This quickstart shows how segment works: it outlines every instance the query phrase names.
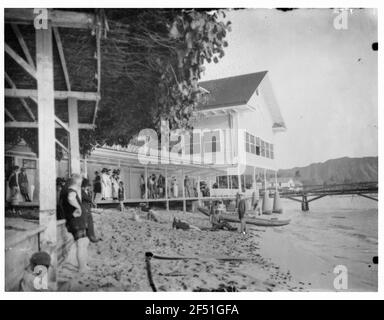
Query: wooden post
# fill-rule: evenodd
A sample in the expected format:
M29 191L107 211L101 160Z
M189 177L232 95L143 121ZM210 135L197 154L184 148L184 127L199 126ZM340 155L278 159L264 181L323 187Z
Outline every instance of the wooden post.
M275 187L276 193L278 189L277 182L277 171L275 171Z
M200 194L201 194L200 185L201 180L200 175L198 175L197 180L197 185L198 199L199 200L201 199Z
M169 207L168 190L168 171L166 166L165 171L165 193L166 203L166 207L167 211L169 211Z
M88 180L88 170L87 161L87 157L84 157L84 163L83 161L84 165L84 178L87 178Z
M264 190L266 193L267 187L266 172L266 171L265 167L264 169Z
M56 174L55 151L55 124L54 101L54 81L53 66L52 43L52 30L49 22L47 29L36 29L36 61L37 67L36 72L37 84L38 126L39 169L39 224L45 227L45 231L40 235L40 251L46 251L51 257L51 266L48 272L48 281L51 289L55 290L57 286L56 277L57 262L56 245L56 233L57 228L56 213L56 199L55 186Z
M131 171L132 171L131 167L129 167L129 199L132 199L132 175Z
M146 166L145 168L144 178L145 182L145 200L148 200L148 187L147 183L148 177L148 169Z
M71 174L75 173L80 174L80 157L79 136L78 113L78 108L77 99L69 97L68 100L68 107L69 125L70 147L70 166Z
M181 172L182 180L182 189L183 205L183 212L186 213L186 207L185 190L185 183L184 185L185 179L184 171L182 168Z

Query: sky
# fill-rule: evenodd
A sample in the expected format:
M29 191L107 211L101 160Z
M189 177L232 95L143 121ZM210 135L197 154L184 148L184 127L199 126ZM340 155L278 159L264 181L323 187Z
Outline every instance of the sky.
M372 43L377 41L377 12L373 9L354 10L347 13L346 29L335 29L334 20L338 14L330 9L301 9L285 12L273 9L247 9L228 12L226 19L232 21L232 31L228 33L227 38L229 45L225 50L225 55L218 64L209 63L201 80L208 80L267 70L288 131L276 134L275 147L278 168L289 168L346 156L351 157L378 156L377 84L378 52L372 50Z

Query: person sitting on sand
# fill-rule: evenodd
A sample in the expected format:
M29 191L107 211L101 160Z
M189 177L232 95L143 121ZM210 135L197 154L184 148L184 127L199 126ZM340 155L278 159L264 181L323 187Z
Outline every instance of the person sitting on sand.
M233 227L226 221L222 219L221 214L222 211L217 207L214 207L213 211L212 209L211 212L210 217L210 221L212 225L212 229L213 231L220 230L220 229L224 230L233 231L238 229L234 227Z
M20 291L27 292L55 291L54 286L48 280L48 271L51 264L51 257L47 252L41 251L35 253L31 256L29 264L24 272L23 277L20 283Z
M239 194L238 213L241 226L240 231L241 233L246 234L246 223L245 219L246 207L246 202L244 198L242 193L237 193Z
M147 220L153 221L155 222L159 222L159 219L155 211L156 210L150 209L149 210L147 214Z
M186 222L179 219L174 218L173 221L172 225L172 229L176 229L188 230L192 229L194 230L201 231L201 229L193 225L189 224Z
M141 204L140 206L140 210L147 213L147 220L156 221L154 222L159 222L159 219L157 215L155 210L151 208L150 208L148 204Z
M87 261L89 240L87 236L88 218L86 213L86 209L82 206L81 189L82 177L77 174L73 174L69 180L67 188L63 195L62 203L65 215L67 231L73 235L76 246L76 256L79 267L79 272L84 272L88 270Z
M132 215L132 220L136 222L141 222L141 219L137 212L137 210L133 208L130 208L129 211Z

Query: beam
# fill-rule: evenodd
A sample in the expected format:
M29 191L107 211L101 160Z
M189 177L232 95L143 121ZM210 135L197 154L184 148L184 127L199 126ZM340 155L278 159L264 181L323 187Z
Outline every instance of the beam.
M55 117L55 122L57 123L64 129L68 132L69 132L69 128L68 124L64 123L61 119L56 116Z
M297 199L293 197L287 197L285 198L298 202L300 202L301 204L302 200Z
M61 62L61 64L63 71L66 83L67 89L69 91L71 91L71 87L69 77L68 71L67 67L64 53L60 35L57 27L53 27L53 31L57 46L59 55Z
M69 126L70 144L69 143L70 149L70 168L71 174L75 173L79 174L81 173L80 160L79 132L78 119L78 107L77 100L73 98L69 98L68 101Z
M6 109L8 108L4 108L5 113L12 121L16 121L14 117L10 111L8 110Z
M359 196L369 199L376 201L378 201L378 199L361 193L358 193Z
M100 99L100 94L96 92L87 92L67 91L54 91L54 99L61 100L65 100L69 98L74 98L78 100L91 101L95 101ZM13 89L5 88L5 96L13 98L29 98L33 99L37 98L37 90L33 89Z
M328 195L326 194L324 195L317 196L313 198L312 198L307 201L308 203L314 201L318 199L320 199Z
M24 98L20 98L20 100L24 108L27 112L32 120L35 121L36 121L35 115L33 113L28 104L25 100ZM15 84L7 73L5 71L5 78L8 83L13 89L17 89Z
M169 203L168 186L168 170L166 166L165 169L165 192L166 206L166 210L169 211Z
M18 64L34 78L36 78L36 72L35 68L30 65L21 57L6 43L4 43L5 51L12 59L14 59L17 64Z
M88 29L93 29L95 22L95 14L70 11L55 10L51 9L52 10L48 10L48 19L51 25L55 27L73 28ZM36 19L43 9L35 9L38 11L34 14L34 9L30 8L26 9L5 8L4 13L4 19L6 23L27 24L33 24Z
M185 187L185 174L183 169L181 169L182 190L183 204L183 213L186 213L186 208Z
M28 47L25 42L23 37L17 25L18 24L11 24L13 30L16 36L21 47L29 65L33 67L35 70L35 66L34 61L29 51Z
M100 95L101 85L101 30L100 26L98 26L96 35L96 39L97 59L97 91ZM92 123L95 124L98 110L99 104L99 100L97 100L95 105L95 109Z
M4 126L7 128L38 128L38 122L32 122L14 121L7 121L9 122L5 122ZM79 129L92 130L96 127L95 126L91 124L83 123L79 123L78 125ZM55 127L56 128L62 128L64 127L60 124L58 122ZM62 124L66 127L68 127L68 124L63 122ZM57 122L56 118L55 121Z
M56 276L57 265L56 236L57 225L56 214L56 193L52 192L56 186L56 164L55 157L56 153L55 142L54 85L54 72L52 48L52 32L51 27L48 23L47 29L37 29L35 33L36 35L36 72L38 99L38 134L39 166L40 170L38 170L39 182L39 225L46 228L40 237L40 250L45 251L51 256L51 266L48 272L48 280L52 285L52 290L55 290L57 285Z
M57 144L64 150L68 153L69 153L69 149L63 144L59 141L60 140L55 139L56 144Z

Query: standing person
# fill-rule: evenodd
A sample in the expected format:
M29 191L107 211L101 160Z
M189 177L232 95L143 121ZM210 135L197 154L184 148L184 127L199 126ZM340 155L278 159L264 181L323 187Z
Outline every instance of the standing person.
M56 180L56 201L57 199L56 208L56 212L57 220L60 220L65 219L65 215L63 210L62 203L61 201L63 192L66 187L66 183L64 178L62 178L58 177Z
M106 200L111 198L112 194L111 178L109 173L109 169L105 168L103 168L101 177L102 189L102 199L100 200Z
M101 182L101 178L98 171L95 171L95 177L93 185L93 192L94 197L93 201L97 204L97 202L101 199L102 189Z
M125 211L124 203L125 195L124 185L123 181L119 181L118 198L120 206L120 211Z
M140 184L141 198L145 198L145 179L143 174L141 174L140 177Z
M117 170L113 170L111 178L112 192L112 196L113 200L118 200L119 183L119 179L118 172Z
M186 175L184 179L184 183L185 197L189 198L191 196L190 193L190 180L188 176Z
M259 212L259 215L261 215L260 199L260 195L259 190L255 184L255 189L252 195L252 206L254 211Z
M176 198L178 197L178 185L177 180L174 176L172 182L172 187L173 197Z
M88 179L83 179L81 186L82 207L84 208L86 216L87 216L87 236L90 241L94 243L98 242L99 240L95 235L94 224L91 209L94 206L92 193L91 190L91 185Z
M148 198L154 198L154 182L153 175L150 175L147 180L148 185L148 189L149 195L148 193Z
M241 225L240 232L244 234L245 236L246 232L246 223L245 219L246 207L246 202L244 198L242 193L239 193L239 197L238 212L240 223Z
M157 186L158 194L159 198L163 198L164 196L164 177L160 174L157 180Z
M111 199L112 197L112 180L111 169L107 169L106 189L106 197L107 199Z
M153 193L154 197L153 195L154 198L159 198L158 190L157 185L157 179L156 174L153 174L152 177Z
M8 182L8 186L10 190L10 197L9 199L11 203L11 205L17 203L18 201L18 195L20 190L18 178L19 168L19 166L14 166L11 174L9 177ZM14 211L14 208L12 208L12 211Z
M76 256L79 268L79 272L86 272L89 268L87 265L87 257L88 255L87 250L89 242L87 235L87 218L86 209L82 206L81 189L82 179L80 175L74 173L68 181L67 187L63 193L62 205L65 214L67 230L73 235L76 246Z
M101 184L101 200L105 200L106 196L106 192L107 184L106 179L107 181L107 173L106 175L107 169L105 168L104 167L101 171L101 178L100 176Z
M31 202L29 195L29 184L28 179L25 168L21 168L21 170L18 176L18 180L20 187L20 192L21 194L24 198L26 202Z

